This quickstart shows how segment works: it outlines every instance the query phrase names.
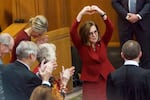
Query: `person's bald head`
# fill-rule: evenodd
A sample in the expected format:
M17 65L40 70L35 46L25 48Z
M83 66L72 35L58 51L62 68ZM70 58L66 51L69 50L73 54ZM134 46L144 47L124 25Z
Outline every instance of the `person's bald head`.
M140 54L141 52L141 48L140 44L136 41L132 40L129 40L123 44L122 49L122 53L125 59L130 60L137 58Z

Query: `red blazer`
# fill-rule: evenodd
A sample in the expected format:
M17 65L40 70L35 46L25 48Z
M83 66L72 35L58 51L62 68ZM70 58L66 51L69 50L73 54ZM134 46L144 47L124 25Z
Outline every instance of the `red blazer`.
M81 58L82 62L82 69L81 76L81 80L86 81L96 81L98 80L100 75L105 79L107 79L107 75L114 70L114 69L107 56L107 50L106 50L108 43L110 40L112 36L113 28L112 24L109 19L108 19L104 21L106 25L106 30L104 34L101 38L101 40L96 43L96 51L93 51L92 47L82 44L79 36L77 30L80 22L79 21L78 23L76 19L71 27L70 33L72 40L72 41L77 49Z

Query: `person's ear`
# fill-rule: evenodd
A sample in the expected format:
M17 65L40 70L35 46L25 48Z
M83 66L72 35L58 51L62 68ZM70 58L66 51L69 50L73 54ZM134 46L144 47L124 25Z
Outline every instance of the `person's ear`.
M139 56L140 59L142 56L142 51L140 51Z
M124 60L125 58L123 52L121 52L121 56Z
M29 57L31 59L35 59L35 54L30 54Z

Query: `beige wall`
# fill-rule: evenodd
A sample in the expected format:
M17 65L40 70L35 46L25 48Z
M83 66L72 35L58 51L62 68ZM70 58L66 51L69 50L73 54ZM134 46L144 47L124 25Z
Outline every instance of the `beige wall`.
M12 0L0 0L0 25L2 29L2 30L6 28L6 27L12 23Z

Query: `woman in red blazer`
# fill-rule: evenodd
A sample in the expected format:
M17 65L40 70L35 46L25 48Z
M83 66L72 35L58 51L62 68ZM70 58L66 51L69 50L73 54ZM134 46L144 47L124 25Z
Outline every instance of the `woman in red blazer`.
M93 6L85 6L78 14L76 19L72 25L71 27L70 34L73 42L78 51L82 61L82 65L81 80L83 80L83 100L106 100L106 84L107 76L110 72L114 70L113 66L112 65L107 57L107 50L106 50L108 43L110 40L112 36L113 29L112 24L108 17L107 17L106 13L97 6L95 5L91 5ZM78 34L78 30L77 30L81 20L82 16L86 14L93 15L91 14L98 13L103 19L106 26L106 30L103 36L101 37L100 38L100 33L98 29L98 26L92 21L88 21L83 24L80 28L79 31L79 36Z

